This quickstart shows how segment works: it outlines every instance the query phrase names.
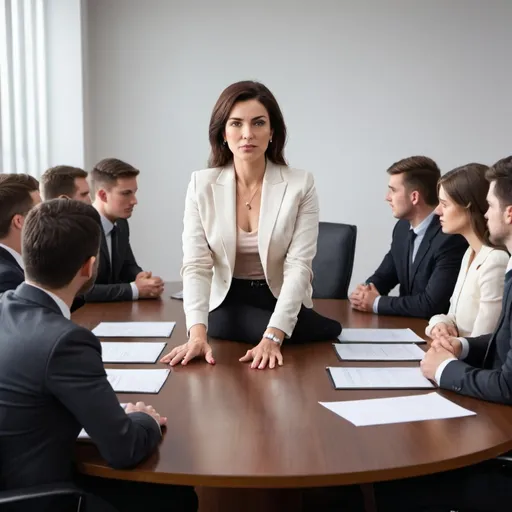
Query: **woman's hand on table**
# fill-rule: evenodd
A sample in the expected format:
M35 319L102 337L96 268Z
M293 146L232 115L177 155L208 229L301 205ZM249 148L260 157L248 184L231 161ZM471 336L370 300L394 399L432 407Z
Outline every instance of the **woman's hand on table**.
M267 368L274 369L276 365L281 366L283 365L283 356L282 356L280 344L270 339L263 337L259 344L253 348L247 351L243 357L238 360L241 362L247 362L252 361L251 366L252 369L263 369ZM283 341L285 335L284 332L276 330L268 331L268 332Z
M194 358L203 356L206 361L210 364L215 364L215 361L213 357L212 349L208 342L202 337L190 338L187 343L176 347L169 353L161 358L159 362L174 366L179 363L185 365Z

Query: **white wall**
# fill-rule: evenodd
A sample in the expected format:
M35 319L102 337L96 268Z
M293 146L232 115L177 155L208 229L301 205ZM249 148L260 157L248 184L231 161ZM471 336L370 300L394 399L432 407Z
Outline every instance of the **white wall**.
M286 154L291 165L315 172L321 207L321 220L354 223L359 231L353 282L361 281L372 272L387 250L394 221L384 200L387 180L385 169L400 158L416 154L432 156L445 171L470 161L491 163L511 152L512 68L510 64L512 1L434 0L428 2L416 0L319 0L313 1L269 0L247 3L224 0L88 0L88 20L91 141L88 164L110 155L124 159L141 169L139 206L132 220L132 243L140 264L170 280L180 277L182 214L185 190L191 172L205 166L209 151L207 135L209 117L215 100L226 85L242 79L259 79L273 91L281 105L290 131Z
M45 0L46 25L48 100L49 166L64 164L81 167L85 166L84 103L83 64L83 36L82 25L83 21L82 0Z

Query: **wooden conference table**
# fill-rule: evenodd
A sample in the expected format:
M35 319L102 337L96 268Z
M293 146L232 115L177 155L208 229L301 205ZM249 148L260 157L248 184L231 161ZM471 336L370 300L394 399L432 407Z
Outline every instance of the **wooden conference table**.
M77 458L80 470L94 476L156 483L228 488L295 488L360 484L421 475L467 466L496 456L512 449L512 408L484 402L443 391L442 395L476 412L476 416L453 419L363 427L357 427L319 405L319 401L350 400L418 394L428 391L335 391L326 373L326 365L382 366L386 363L340 363L330 343L319 343L299 346L283 346L284 366L275 370L257 371L238 361L248 348L246 344L221 341L211 341L217 365L211 366L201 360L174 369L158 395L119 394L121 402L142 400L152 405L163 415L168 417L168 425L158 452L132 471L122 471L109 468L91 443L78 443ZM170 293L179 290L180 284L169 284L162 300L87 305L73 315L74 321L91 329L101 321L176 321L177 325L164 351L187 340L182 302L168 298ZM426 323L422 320L377 316L353 311L347 301L316 300L314 309L341 322L344 327L409 327L422 337ZM154 365L107 365L114 367L164 367L158 363ZM389 366L412 366L418 363L393 363Z

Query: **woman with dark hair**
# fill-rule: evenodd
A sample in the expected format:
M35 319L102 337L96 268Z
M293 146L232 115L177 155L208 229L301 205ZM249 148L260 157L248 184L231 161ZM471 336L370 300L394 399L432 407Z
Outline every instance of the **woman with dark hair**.
M183 244L184 255L182 268L184 305L189 342L175 348L163 358L162 362L187 364L193 357L202 356L213 365L214 360L207 336L255 344L239 361L252 361L251 368L272 368L283 363L281 344L335 339L341 331L341 324L322 316L312 310L312 261L316 252L319 216L319 207L313 177L310 173L288 167L283 154L286 137L286 126L276 99L266 87L258 82L245 81L232 84L224 90L213 109L209 130L211 153L208 169L194 172L187 191L184 219Z
M503 249L495 247L490 241L485 214L488 207L486 198L490 183L484 178L488 166L473 163L455 169L442 176L438 184L439 203L436 212L440 217L443 232L451 234L459 234L465 237L470 245L463 258L456 285L450 303L448 315L435 315L431 319L425 333L432 338L444 336L479 336L493 331L496 326L501 310L505 274L509 256Z

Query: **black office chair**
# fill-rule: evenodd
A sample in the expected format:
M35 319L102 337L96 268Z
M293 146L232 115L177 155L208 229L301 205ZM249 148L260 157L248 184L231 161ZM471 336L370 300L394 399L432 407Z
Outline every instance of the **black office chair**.
M313 289L313 298L326 299L346 299L348 295L348 289L352 275L357 235L357 227L353 225L325 222L320 222L317 249L317 253L312 264L314 277L312 285Z
M19 505L21 510L23 505L29 505L37 506L38 500L56 497L73 496L76 498L76 511L81 512L83 508L85 496L84 492L71 484L48 484L13 490L0 491L0 510L5 505Z

